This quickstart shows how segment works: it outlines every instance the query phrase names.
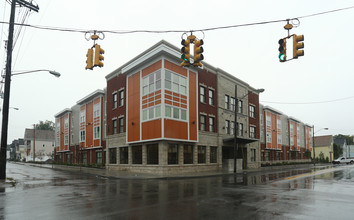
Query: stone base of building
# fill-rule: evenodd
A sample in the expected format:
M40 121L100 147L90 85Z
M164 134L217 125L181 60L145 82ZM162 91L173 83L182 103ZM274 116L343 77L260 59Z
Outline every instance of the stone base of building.
M169 174L167 175L176 174L196 173L201 172L222 172L222 168L221 165L217 164L203 165L195 165L195 164L179 166L179 165L160 166L158 165L122 165L108 164L107 166L106 164L106 169L116 171L123 171L136 173L155 174L161 175L162 174Z

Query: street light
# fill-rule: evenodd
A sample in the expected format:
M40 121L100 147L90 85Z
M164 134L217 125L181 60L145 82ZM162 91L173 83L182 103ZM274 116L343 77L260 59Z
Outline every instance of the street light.
M38 72L44 71L48 72L56 77L60 77L62 75L58 72L44 69L38 69L40 70L24 71L13 71L11 75L12 76L16 75L20 75L29 73Z
M237 91L237 84L235 84L235 103L234 120L234 172L235 174L237 169L236 165L237 153L238 149L237 144L236 138L237 140L237 112L238 108ZM257 89L255 92L259 93L258 94L263 92L266 91L262 88L261 89ZM244 97L248 96L248 93L246 94L240 98L240 100L246 98Z
M322 130L328 130L328 128L322 128L316 132L314 130L314 124L312 128L313 130L313 146L314 160L314 167L316 165L315 150L315 133L317 133Z
M1 137L0 158L0 180L5 180L6 178L6 152L7 148L8 128L8 119L10 95L11 76L24 74L43 71L47 71L51 74L57 77L60 77L60 73L57 72L44 69L35 70L29 71L11 71L11 56L8 56L8 59L6 64L5 85L4 94L3 99L4 99L3 103L3 107L2 109L3 111ZM12 41L8 41L8 51L12 51ZM17 1L12 1L15 2Z
M9 109L19 110L19 108L15 107L9 107ZM1 112L1 107L0 110ZM1 96L1 98L2 98L2 97Z

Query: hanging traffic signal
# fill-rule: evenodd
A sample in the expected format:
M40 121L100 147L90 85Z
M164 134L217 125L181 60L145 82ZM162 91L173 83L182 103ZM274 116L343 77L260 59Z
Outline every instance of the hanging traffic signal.
M300 56L304 56L304 50L299 50L304 48L304 42L302 42L304 39L304 35L295 35L294 33L293 38L293 57L294 59L299 57Z
M278 41L279 45L279 54L278 58L279 56L279 61L281 62L285 62L286 60L286 38L282 38L284 39L281 39Z
M182 64L181 62L180 66L189 66L190 64L190 40L186 39L188 40L183 39L181 42L181 43L183 46L181 49L182 54L181 56Z
M197 66L202 67L201 60L205 59L204 58L203 54L202 54L204 50L203 49L202 45L204 44L203 40L195 40L194 43L194 61L193 66Z
M103 67L105 65L100 61L104 60L104 57L101 55L104 54L104 50L102 49L101 49L100 45L96 44L95 46L95 50L94 65L95 66Z
M86 70L88 69L92 70L93 68L93 49L91 48L89 49L88 50L88 51L86 55L87 59L86 62L87 64L85 68Z

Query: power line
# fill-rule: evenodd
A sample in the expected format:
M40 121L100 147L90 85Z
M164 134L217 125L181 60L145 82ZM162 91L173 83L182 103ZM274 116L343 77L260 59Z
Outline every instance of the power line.
M351 99L353 99L354 97L354 96L349 97L341 98L338 99L323 101L304 102L284 102L268 101L260 101L264 103L281 104L298 105L304 105L315 104L319 104L335 102Z
M176 33L197 32L201 31L204 32L225 29L236 28L248 26L263 25L273 23L285 22L293 20L298 20L302 18L306 18L340 11L352 9L354 8L354 6L347 7L328 11L327 11L306 15L290 19L283 19L279 20L267 21L251 23L233 25L225 26L221 26L201 29L191 30L98 30L96 31L117 34L122 34L145 33L153 33L157 34L168 33ZM15 25L20 25L38 29L56 31L71 32L84 33L88 32L92 32L94 30L81 29L69 28L55 27L47 26L33 25L27 24L15 23ZM1 24L9 24L9 22L0 21Z

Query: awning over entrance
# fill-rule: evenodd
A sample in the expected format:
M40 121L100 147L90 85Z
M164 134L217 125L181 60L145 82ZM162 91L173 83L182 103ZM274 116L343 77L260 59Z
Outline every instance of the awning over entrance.
M259 141L259 139L248 138L242 137L237 137L236 141L238 145L239 144L248 144L254 142ZM223 138L223 144L226 145L233 145L234 141L234 137L230 138Z

